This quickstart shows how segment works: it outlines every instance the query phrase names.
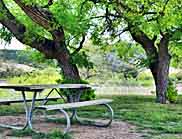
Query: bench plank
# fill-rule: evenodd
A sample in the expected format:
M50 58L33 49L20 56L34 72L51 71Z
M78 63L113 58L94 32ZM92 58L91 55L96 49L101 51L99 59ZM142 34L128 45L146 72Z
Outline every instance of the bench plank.
M0 106L1 104L8 105L11 103L19 103L24 102L24 100L22 99L17 99L9 100L11 99L4 100L0 99ZM44 98L40 98L35 100L35 101L39 101L48 100L55 101L61 98L59 97L51 97L46 99ZM33 101L31 100L33 99L27 99L26 101L29 102Z
M80 102L68 103L64 104L60 104L48 105L44 105L36 107L37 108L49 110L55 110L64 109L75 108L87 106L97 105L102 104L106 104L111 102L114 100L108 99L97 99L99 100L95 100Z

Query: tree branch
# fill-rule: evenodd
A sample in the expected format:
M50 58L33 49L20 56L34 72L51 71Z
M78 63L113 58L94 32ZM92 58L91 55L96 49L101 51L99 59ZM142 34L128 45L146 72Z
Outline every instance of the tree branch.
M40 7L35 6L27 5L26 4L21 1L23 0L14 0L28 16L36 23L48 30L53 36L54 40L61 42L65 41L64 40L64 32L62 26L60 26L57 28L55 28L55 24L56 22L51 12L47 10Z
M142 45L142 46L145 50L148 56L151 56L151 54L154 55L152 54L157 54L157 50L154 43L155 43L155 41L150 39L144 32L139 29L138 30L135 26L134 28L129 22L129 30L132 37L135 41ZM157 37L152 38L154 39Z
M159 59L161 58L165 58L163 57L168 58L170 59L171 57L169 53L169 46L168 48L170 39L169 33L165 33L165 35L164 33L160 41L161 42L157 45L158 47L158 52L160 56Z
M27 39L30 37L26 35L30 33L26 33L29 32L25 26L18 21L16 19L10 12L7 8L2 0L0 0L0 13L5 16L4 17L0 17L0 23L13 33L14 36L21 42L26 45L31 46L31 47L36 49L43 53L49 58L53 58L53 50L55 49L54 46L54 42L52 40L48 40L48 39L42 37L35 34L34 34L33 38L31 35L31 39Z
M169 2L169 0L166 0L165 4L164 5L163 9L160 13L161 16L164 16L165 15L164 11L165 12L166 7Z
M78 53L83 47L84 41L85 43L86 35L84 34L82 34L82 41L81 39L80 44L78 48L76 49L75 50L71 55L74 55Z
M39 8L35 6L27 5L26 5L21 1L23 0L14 0L20 7L33 21L47 29L51 29L51 20L53 20L53 18L50 12L40 8L39 6Z
M53 4L53 0L48 0L48 4L43 7L43 8L47 8Z
M120 36L122 34L127 31L129 31L128 27L125 28L116 35L116 36Z

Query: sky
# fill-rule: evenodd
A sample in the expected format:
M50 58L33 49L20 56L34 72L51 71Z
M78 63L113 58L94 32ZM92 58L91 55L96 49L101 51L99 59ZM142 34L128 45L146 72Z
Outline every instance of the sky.
M21 50L25 48L26 47L15 38L12 38L11 43L10 44L6 44L4 41L0 40L0 49L10 49Z

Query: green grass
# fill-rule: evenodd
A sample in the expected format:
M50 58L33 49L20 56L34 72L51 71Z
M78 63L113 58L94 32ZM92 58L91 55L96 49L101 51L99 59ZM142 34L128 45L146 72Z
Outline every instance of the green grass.
M47 69L34 71L33 72L21 75L22 76L13 77L9 78L8 81L9 83L18 84L53 84L57 82L55 81L62 78L58 71L55 70L57 69L51 68L45 68Z
M149 128L160 131L160 132L169 133L182 133L182 109L181 104L182 104L179 100L178 104L168 104L164 105L160 104L156 104L153 97L143 96L121 96L119 97L111 97L114 99L114 103L112 105L114 109L115 113L115 118L129 121L130 122L145 128Z
M111 98L114 100L112 104L115 114L115 118L116 120L120 120L128 122L137 126L137 132L143 132L147 130L147 135L145 138L159 139L163 138L170 139L178 139L180 135L181 139L182 137L182 96L179 96L179 98L177 104L168 104L164 105L155 103L155 98L152 96L139 96L129 95L127 96L102 96L102 97L106 98ZM104 115L104 111L106 111L101 107L96 107L92 106L94 107L88 107L80 109L81 110L79 114L80 115L87 117L94 118L99 118ZM23 111L21 106L17 104L17 105L10 106L11 107L7 108L8 106L1 106L1 108L0 115L7 114L13 114L22 113ZM52 134L44 135L40 134L40 135L34 133L32 136L38 136L42 136L44 137L50 135L48 136L53 136ZM22 133L18 132L19 134L24 135L28 135L31 133ZM20 135L15 134L16 132L12 134L18 136Z
M24 137L29 136L27 137L32 137L32 139L71 139L71 136L67 134L63 135L59 130L54 130L51 132L46 134L44 133L36 133L30 130L26 130L22 131L13 130L9 135L10 136L12 136L21 137L19 138Z
M16 76L7 78L8 83L13 84L28 84L26 85L35 84L54 84L58 83L56 82L57 80L62 78L58 71L57 72L55 68L52 68L50 67L43 70L38 70L30 72L32 73L27 73L20 76ZM9 99L22 98L22 97L21 93L15 93L15 91L13 90L0 89L0 99ZM32 94L34 93L28 93L28 97L32 98ZM41 93L45 95L46 95L45 91L44 93ZM46 90L47 93L50 91Z
M139 132L143 131L147 129L149 133L153 136L159 135L162 134L182 134L182 96L179 97L177 104L165 104L167 105L160 104L156 104L155 102L155 98L151 96L136 96L131 95L127 96L112 96L108 97L111 98L115 101L112 104L115 114L115 119L119 120L126 121L139 127L139 129L138 127ZM87 112L82 112L83 117L84 115L88 117L98 117L103 113L103 109L95 107L91 107L93 108L86 108Z

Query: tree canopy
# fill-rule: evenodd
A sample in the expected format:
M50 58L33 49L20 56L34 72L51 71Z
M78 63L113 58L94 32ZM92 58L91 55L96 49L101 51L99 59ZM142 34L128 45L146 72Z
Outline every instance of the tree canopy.
M64 1L58 0L0 0L0 23L2 24L0 32L2 38L7 41L11 40L12 36L16 37L22 43L36 49L45 55L47 58L56 59L66 80L80 80L79 72L77 67L78 65L82 66L91 65L87 62L88 58L84 52L80 52L86 39L90 38L96 44L102 46L117 46L122 54L124 49L120 42L127 38L123 36L123 32L127 37L130 36L130 41L140 44L147 56L148 66L151 71L155 81L156 89L157 101L161 103L166 103L166 93L168 81L169 68L171 56L179 57L179 50L181 50L182 30L182 11L181 13L182 3L180 0L146 0L148 1L140 0L127 0L123 1L119 0L66 0ZM83 63L82 59L87 59Z

